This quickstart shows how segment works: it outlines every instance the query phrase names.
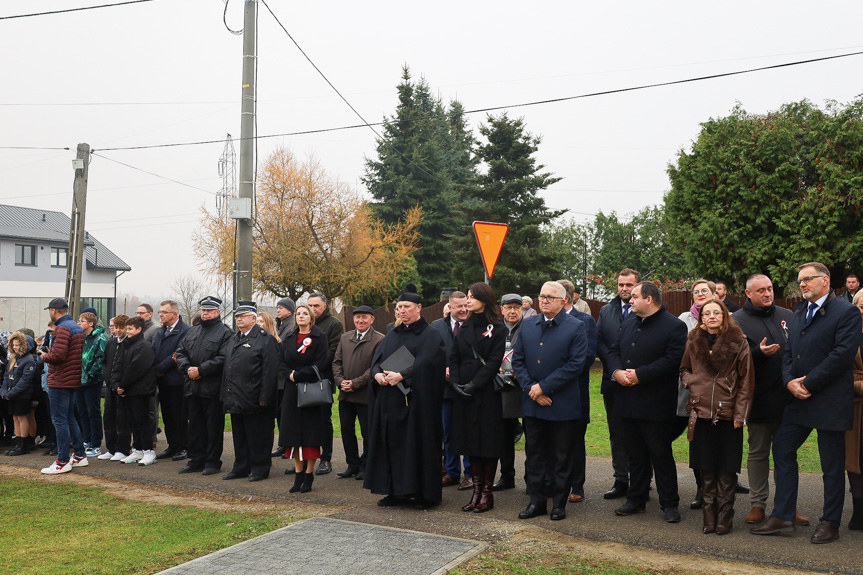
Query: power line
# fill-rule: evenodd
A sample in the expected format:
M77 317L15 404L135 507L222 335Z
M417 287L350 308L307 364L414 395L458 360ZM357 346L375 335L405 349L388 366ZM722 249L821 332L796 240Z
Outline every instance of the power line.
M124 166L134 170L142 172L174 183L213 195L217 195L216 193L186 183L182 181L177 180L160 175L131 165L102 155L94 152L90 152L93 155Z
M557 98L468 110L463 113L472 114L515 108L541 105L608 95L636 91L703 81L735 76L776 69L863 55L863 51L784 63L748 69L702 76L672 81L634 86ZM252 137L261 139L307 135L384 125L384 122L377 122L342 126L266 135ZM208 140L110 148L103 148L99 151L135 150L223 143L223 139L217 140ZM418 121L428 118L417 118Z
M43 12L39 13L33 13L0 17L0 20L5 20L57 14L89 10L112 7L134 4L154 1L152 0L130 0L122 2L68 9Z
M56 150L61 150L68 151L71 149L68 147L45 147L23 146L0 146L0 149L7 150L49 150L47 151Z

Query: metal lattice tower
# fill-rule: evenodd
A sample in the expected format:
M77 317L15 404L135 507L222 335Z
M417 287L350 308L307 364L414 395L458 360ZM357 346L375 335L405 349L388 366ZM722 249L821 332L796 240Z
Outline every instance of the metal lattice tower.
M218 172L222 179L222 186L216 197L216 203L219 216L228 221L228 199L237 196L236 155L232 139L231 134L227 134L227 136L223 152L219 159L218 168Z

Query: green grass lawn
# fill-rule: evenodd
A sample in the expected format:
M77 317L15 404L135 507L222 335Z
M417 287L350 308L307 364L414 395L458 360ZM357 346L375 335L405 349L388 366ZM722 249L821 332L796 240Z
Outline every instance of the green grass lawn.
M105 489L81 486L69 483L53 484L49 482L4 478L0 483L0 513L4 527L0 532L0 573L47 575L52 574L153 573L279 528L289 523L290 519L253 514L208 511L186 506L159 505L121 499L109 495Z
M453 575L498 575L502 574L515 575L651 575L656 572L621 567L610 563L598 563L594 564L573 553L555 554L550 557L546 554L530 554L484 553L466 565L460 566L453 570Z

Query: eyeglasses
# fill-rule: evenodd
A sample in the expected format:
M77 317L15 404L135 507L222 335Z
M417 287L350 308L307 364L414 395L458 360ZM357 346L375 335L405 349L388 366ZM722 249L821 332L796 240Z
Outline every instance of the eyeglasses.
M538 298L540 301L553 302L556 300L561 300L565 298L561 297L546 295L539 295Z
M704 288L700 290L693 290L692 293L694 296L701 295L706 295L712 292L710 290L709 288Z
M812 276L808 276L801 278L798 279L798 284L807 284L814 279L818 278L827 277L824 275L816 275Z

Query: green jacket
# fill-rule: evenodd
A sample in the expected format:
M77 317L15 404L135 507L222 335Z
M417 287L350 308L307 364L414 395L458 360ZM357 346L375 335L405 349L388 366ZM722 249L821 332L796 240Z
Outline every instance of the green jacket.
M96 325L91 333L85 336L85 341L82 356L82 379L81 383L82 387L101 385L103 380L103 366L105 346L107 341L104 328L100 325Z

